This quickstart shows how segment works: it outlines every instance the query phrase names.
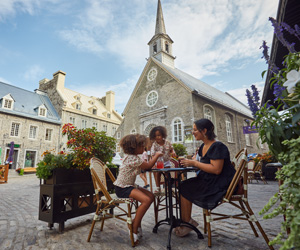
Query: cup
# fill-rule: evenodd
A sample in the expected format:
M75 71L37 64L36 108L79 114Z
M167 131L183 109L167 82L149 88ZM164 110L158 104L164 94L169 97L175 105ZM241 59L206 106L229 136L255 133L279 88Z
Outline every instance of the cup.
M159 157L156 163L157 169L161 169L164 168L164 162L162 158L160 157Z

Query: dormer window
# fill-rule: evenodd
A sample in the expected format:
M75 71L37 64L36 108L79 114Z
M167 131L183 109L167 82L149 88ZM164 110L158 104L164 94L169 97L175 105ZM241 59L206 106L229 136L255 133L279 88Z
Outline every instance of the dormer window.
M5 96L4 96L2 100L2 108L7 109L8 109L12 110L13 108L14 100L10 94L9 94Z
M80 96L76 96L75 99L79 101L80 101Z
M46 114L46 109L42 108L40 108L39 113L40 116L45 116Z
M76 104L76 108L77 110L81 110L81 104L77 103Z
M93 115L97 115L97 109L93 109L92 111Z
M44 106L46 105L41 105L40 107L39 105L38 112L38 116L46 117L47 111L46 107Z
M109 113L107 113L107 118L111 118L111 114Z
M156 42L153 46L153 52L154 54L157 53L157 46Z

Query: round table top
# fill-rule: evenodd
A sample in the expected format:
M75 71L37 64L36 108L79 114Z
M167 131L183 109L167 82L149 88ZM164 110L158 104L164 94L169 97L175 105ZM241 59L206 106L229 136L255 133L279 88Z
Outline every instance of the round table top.
M195 171L199 170L198 168L194 167L180 167L178 168L162 168L160 169L156 168L148 170L146 171L157 172L171 172L175 171L175 172L179 171L186 172L191 171Z
M264 166L268 167L271 167L282 168L282 164L279 162L275 163L268 163Z

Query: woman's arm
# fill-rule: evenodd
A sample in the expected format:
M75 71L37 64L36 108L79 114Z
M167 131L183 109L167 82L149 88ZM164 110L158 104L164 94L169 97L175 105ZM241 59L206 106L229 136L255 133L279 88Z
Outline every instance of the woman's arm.
M198 168L208 173L216 174L217 175L221 174L223 167L224 163L224 159L210 160L210 164L203 163L196 160L192 160L184 159L185 160L181 160L181 165L185 166L183 167L193 166Z
M148 161L150 162L146 162L144 161L140 166L140 168L144 170L151 169L154 165L158 158L159 157L164 155L159 151L157 152L156 152L154 156Z

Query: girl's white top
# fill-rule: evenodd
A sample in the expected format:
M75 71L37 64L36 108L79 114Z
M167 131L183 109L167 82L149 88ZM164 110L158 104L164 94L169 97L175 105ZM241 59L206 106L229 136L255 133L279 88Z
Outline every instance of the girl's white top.
M134 155L128 154L130 155L126 155L119 169L119 173L117 179L114 183L114 185L123 188L127 187L134 186L135 180L136 180L136 176L140 174L141 173L141 169L140 167L143 162L143 160L140 156L136 155Z

